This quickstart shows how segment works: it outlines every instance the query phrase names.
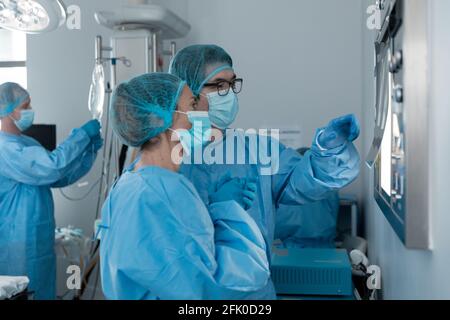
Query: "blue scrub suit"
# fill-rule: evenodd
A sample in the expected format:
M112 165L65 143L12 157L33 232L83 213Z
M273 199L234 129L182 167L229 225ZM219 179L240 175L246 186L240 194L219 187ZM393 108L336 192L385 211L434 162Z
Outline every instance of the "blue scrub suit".
M105 296L109 299L141 300L146 299L242 299L252 292L256 292L267 284L270 274L264 238L254 220L234 201L217 202L206 207L191 183L182 175L159 167L149 166L133 171L134 163L114 185L102 209L100 257L102 286Z
M75 182L88 173L96 157L91 140L83 129L75 129L69 137L52 152L45 150L36 140L23 135L17 136L0 131L0 275L25 276L30 278L29 291L34 291L34 299L56 299L56 260L54 250L55 227L54 206L51 188L59 188L67 186Z
M253 218L261 230L267 245L269 258L274 237L275 219L276 208L281 204L290 205L300 205L324 199L328 196L330 191L336 191L352 182L358 176L360 168L360 157L352 142L348 142L338 148L323 150L314 142L310 150L302 156L296 151L279 143L279 152L278 171L272 175L261 175L262 169L266 167L261 163L257 149L252 148L251 139L241 131L231 133L226 130L223 138L209 145L208 148L221 150L226 161L228 140L233 139L235 155L235 161L240 155L239 148L244 145L245 163L239 164L183 164L179 172L184 175L193 183L203 201L208 204L209 195L215 192L218 183L226 177L256 179L258 183L258 195L253 205L248 211L249 215ZM251 299L275 299L276 297L272 282L270 280L267 287L247 297ZM268 152L268 155L277 154L272 149L273 141L269 138L257 136L257 146L260 142Z
M326 199L303 205L280 205L276 212L275 223L275 239L280 239L286 248L334 248L337 229L337 220L339 208L339 197L338 192L330 192L330 194Z

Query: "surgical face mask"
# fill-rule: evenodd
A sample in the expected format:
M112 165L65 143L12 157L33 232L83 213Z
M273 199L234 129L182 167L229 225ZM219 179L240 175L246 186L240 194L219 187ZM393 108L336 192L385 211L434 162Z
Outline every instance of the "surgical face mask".
M31 127L34 121L34 116L35 114L33 110L21 110L20 114L21 114L19 121L15 119L11 117L11 118L14 122L16 126L21 132L25 131Z
M212 124L216 127L220 129L227 129L234 121L238 113L239 109L238 99L236 95L231 89L227 95L221 96L218 92L214 92L206 94L207 99L209 104L209 117Z
M189 121L192 125L192 128L189 130L176 130L168 129L170 130L178 135L181 144L185 153L190 154L191 150L197 148L201 147L210 141L211 137L211 123L207 112L195 111L187 112L175 111L175 112L187 115ZM190 137L183 136L183 132L188 132Z

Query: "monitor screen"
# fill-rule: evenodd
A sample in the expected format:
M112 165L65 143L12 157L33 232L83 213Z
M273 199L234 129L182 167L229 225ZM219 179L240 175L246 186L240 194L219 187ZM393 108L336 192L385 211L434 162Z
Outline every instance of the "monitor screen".
M56 125L46 125L38 124L33 126L24 132L24 134L36 140L47 150L52 151L56 149Z

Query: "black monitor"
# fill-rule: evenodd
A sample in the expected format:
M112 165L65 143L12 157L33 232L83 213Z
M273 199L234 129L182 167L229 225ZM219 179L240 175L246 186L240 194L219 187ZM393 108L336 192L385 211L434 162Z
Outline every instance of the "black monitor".
M25 135L31 137L36 140L46 149L50 151L55 150L57 145L56 132L56 125L51 125L37 124L22 133Z

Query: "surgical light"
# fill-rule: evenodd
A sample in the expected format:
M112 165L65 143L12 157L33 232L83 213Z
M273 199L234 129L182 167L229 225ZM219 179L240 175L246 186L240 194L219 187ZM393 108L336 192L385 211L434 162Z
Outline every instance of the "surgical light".
M59 0L0 0L0 28L2 28L14 31L19 31L29 33L42 33L54 30L63 24L66 20L66 11L63 3Z

